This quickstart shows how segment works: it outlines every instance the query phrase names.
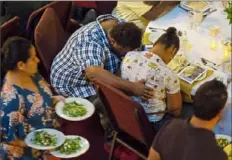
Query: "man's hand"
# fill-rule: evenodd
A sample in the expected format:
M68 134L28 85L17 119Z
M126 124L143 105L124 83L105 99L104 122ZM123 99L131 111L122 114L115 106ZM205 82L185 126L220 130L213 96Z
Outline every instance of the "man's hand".
M134 87L132 91L132 92L135 96L139 96L140 97L144 100L147 100L152 98L153 96L154 98L154 90L155 89L151 88L145 86L145 81L143 80L139 80L141 81L134 82Z
M136 82L131 82L123 79L113 74L101 67L95 66L91 66L85 69L85 74L88 79L92 82L94 83L95 80L99 80L109 85L124 91L127 92L132 93L133 95L141 97L143 100L147 100L153 97L154 97L154 93L153 89L149 88L145 86L145 82L144 80Z

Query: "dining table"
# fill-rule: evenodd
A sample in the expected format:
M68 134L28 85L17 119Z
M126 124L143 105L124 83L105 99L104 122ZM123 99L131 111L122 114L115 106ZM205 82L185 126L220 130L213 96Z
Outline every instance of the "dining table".
M231 135L232 132L231 127L231 107L232 109L231 100L231 73L224 72L222 63L224 59L224 52L222 42L225 39L231 39L231 26L227 17L226 13L224 12L224 8L221 2L212 2L211 5L212 8L216 9L216 11L210 13L204 17L198 28L194 29L189 28L190 21L189 12L185 10L179 6L175 7L174 9L164 16L160 18L153 21L150 21L145 31L145 34L149 33L149 35L152 35L153 29L166 29L169 27L175 27L179 31L184 31L187 33L187 37L188 41L192 49L181 51L177 54L182 54L184 55L193 62L200 64L208 69L213 69L208 67L203 65L202 58L203 58L214 64L216 69L213 70L213 74L206 78L202 80L196 85L191 88L191 96L194 96L197 90L200 86L206 82L216 78L222 81L227 86L228 90L228 100L224 109L223 115L221 119L214 129L214 133L217 134ZM219 28L220 32L219 36L213 37L209 34L212 27ZM216 38L216 47L213 49L210 47L212 38ZM150 45L144 44L145 48ZM229 54L231 55L231 50ZM231 61L231 57L229 58ZM151 38L154 39L154 37Z

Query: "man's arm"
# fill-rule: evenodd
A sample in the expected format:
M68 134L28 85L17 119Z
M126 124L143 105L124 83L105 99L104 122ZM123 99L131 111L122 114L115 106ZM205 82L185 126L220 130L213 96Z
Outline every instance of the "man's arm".
M144 83L132 82L124 80L116 76L103 68L104 66L104 54L103 56L104 51L102 47L98 44L94 42L86 42L77 48L72 49L77 52L79 52L82 54L73 54L76 61L79 62L81 58L82 62L81 67L82 71L84 71L86 78L87 78L91 81L98 80L100 80L110 85L120 89L128 92L132 92L133 95L140 96L145 99L149 99L154 96L153 95L153 89L145 87Z
M162 16L166 14L174 8L175 8L178 3L179 5L179 1L164 1L160 3L161 4L155 5L153 6L152 9L147 12L143 15L144 18L150 21L157 19L157 18Z
M161 160L160 156L158 152L152 148L151 148L149 152L149 155L147 160Z
M91 81L94 81L95 79L100 80L114 87L127 92L130 92L137 96L144 96L150 98L153 96L153 89L147 88L146 88L144 84L136 82L132 82L125 80L124 80L119 77L118 77L110 72L109 72L101 67L97 66L90 66L85 69L85 74L87 78Z

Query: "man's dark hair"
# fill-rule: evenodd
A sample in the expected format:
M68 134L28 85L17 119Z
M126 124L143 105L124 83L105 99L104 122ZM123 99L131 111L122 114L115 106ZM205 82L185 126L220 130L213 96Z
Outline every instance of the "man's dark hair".
M213 80L208 82L207 82L200 87L197 91L194 100L194 115L199 118L203 120L210 120L214 118L224 107L226 103L228 96L227 89L225 85L221 82L217 80Z
M128 47L132 49L135 49L140 47L141 43L142 35L142 31L133 23L121 23L123 24L118 24L114 27L113 28L110 32L110 36L122 47Z

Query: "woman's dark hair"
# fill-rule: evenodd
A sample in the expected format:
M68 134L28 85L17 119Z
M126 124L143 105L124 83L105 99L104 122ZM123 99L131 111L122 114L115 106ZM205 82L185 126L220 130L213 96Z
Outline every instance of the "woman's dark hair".
M114 27L113 28L110 32L110 36L122 47L128 47L132 49L135 49L140 47L142 38L142 33L141 29L140 29L133 23L121 23L123 24L118 24Z
M32 43L28 40L20 37L9 37L4 43L2 47L1 54L2 64L1 69L2 73L7 72L7 71L16 69L17 65L18 62L23 61L21 62L26 62L29 58L30 57L29 53L29 49L32 47Z
M228 96L227 89L225 85L221 82L217 80L213 80L205 83L198 89L194 98L194 115L199 118L203 120L210 120L214 118L225 106Z
M172 27L169 27L166 31L166 33L162 34L159 38L155 43L154 45L155 45L159 43L165 45L165 48L168 48L174 46L175 50L176 48L176 52L178 51L180 46L180 42L179 37L178 37L176 28Z

